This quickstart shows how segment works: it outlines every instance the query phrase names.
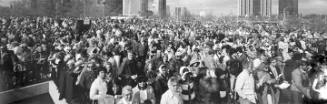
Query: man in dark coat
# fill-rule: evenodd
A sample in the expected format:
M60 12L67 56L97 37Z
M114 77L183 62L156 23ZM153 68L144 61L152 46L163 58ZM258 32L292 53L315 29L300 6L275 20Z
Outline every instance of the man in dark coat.
M1 71L0 72L4 75L0 75L4 77L3 82L5 82L1 85L6 85L3 87L7 88L9 88L13 87L13 80L10 79L12 79L11 76L13 76L14 70L13 72L14 64L14 53L12 51L8 50L6 46L1 46L0 49L0 69Z
M298 61L298 67L294 70L293 70L291 74L292 80L292 84L290 88L291 92L291 96L292 98L291 103L298 104L303 104L303 96L310 99L311 98L309 85L308 80L309 79L308 76L307 69L305 63L302 61Z
M124 80L126 80L126 83L123 85L132 85L134 87L136 84L135 80L137 76L143 74L143 69L141 69L137 67L137 62L134 57L134 53L130 51L127 52L127 57L126 57L123 59L121 69L118 70L118 75Z
M167 66L163 65L162 64L159 68L160 73L159 74L156 78L155 82L154 83L154 87L156 99L156 101L160 101L161 99L162 94L167 90L168 90L168 86L167 83L169 78L168 75L168 71Z
M80 104L88 104L92 101L89 100L89 93L91 86L92 82L94 81L96 77L95 70L96 66L94 62L90 62L90 64L89 62L86 68L84 68L79 77L77 80L76 84L78 85L78 89L80 89L80 93L81 93L79 98L81 99L83 103Z

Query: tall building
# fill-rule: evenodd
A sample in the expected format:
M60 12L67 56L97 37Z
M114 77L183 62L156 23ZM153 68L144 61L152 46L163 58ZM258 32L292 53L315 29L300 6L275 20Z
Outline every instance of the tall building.
M155 14L153 15L159 16L159 0L150 0L149 3L151 3L151 7L149 9Z
M189 10L185 7L176 7L174 12L175 18L180 20L187 19L190 14Z
M269 16L271 15L272 1L270 0L238 0L238 6L239 16Z
M123 0L123 15L126 16L140 16L141 14L142 13L147 11L148 9L148 0Z
M167 7L166 4L166 0L159 0L158 5L158 11L159 17L164 18L166 17L166 10L167 12L166 7Z
M298 15L298 0L279 0L279 2L278 15L282 16L285 15Z
M180 7L176 7L174 11L175 18L179 19L180 18L182 13L180 12L182 12L182 8Z
M241 16L245 16L246 15L246 11L245 7L246 9L245 1L247 0L238 0L238 8L239 14L237 15Z
M259 2L263 0L253 0L253 4L252 8L253 6L253 11L252 15L249 16L260 16L261 14L261 12L262 8L261 10L262 6L260 3L262 2Z
M271 14L272 10L272 0L261 0L261 16L267 17L271 16L272 12Z
M258 13L259 10L260 12L260 8L256 7L259 5L257 5L259 1L260 0L238 0L239 16L253 16Z
M148 9L149 1L147 0L141 0L141 12L146 12L150 9Z
M105 5L105 15L108 16L117 16L122 14L123 1L121 0L106 0Z
M31 8L36 9L37 7L37 0L30 0L30 2Z
M79 5L75 5L80 2L78 1L80 0L72 0L70 3L70 5L74 5L72 11L67 15L77 13L74 15L82 15L78 12L78 9L84 9L82 10L81 11L83 15L83 16L96 17L101 17L105 16L106 12L105 14L106 10L105 5L106 1L104 0L81 0L80 4L81 3L83 4ZM67 2L67 0L64 1ZM81 7L83 8L78 8ZM67 4L69 4L68 2Z
M171 16L171 12L170 7L168 4L166 7L166 16L169 17Z
M125 15L129 14L129 12L131 4L130 1L132 0L123 0L123 15Z

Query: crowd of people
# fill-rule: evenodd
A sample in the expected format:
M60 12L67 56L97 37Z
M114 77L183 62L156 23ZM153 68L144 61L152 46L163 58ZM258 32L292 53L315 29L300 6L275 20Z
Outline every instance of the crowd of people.
M180 22L155 19L127 19L89 18L83 22L89 25L89 28L82 28L78 22L79 18L18 17L2 18L0 30L1 46L0 57L1 91L19 86L23 86L27 83L49 78L55 81L60 93L60 99L64 99L71 104L206 104L278 104L282 102L287 104L324 103L327 99L327 44L325 32L307 30L303 28L289 30L281 29L278 24L248 24L233 22L228 23L220 21L213 21L209 23L203 23L198 21Z

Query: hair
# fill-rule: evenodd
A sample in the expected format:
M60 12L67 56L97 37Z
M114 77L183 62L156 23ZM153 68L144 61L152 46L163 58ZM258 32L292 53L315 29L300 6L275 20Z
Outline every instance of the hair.
M209 68L205 67L200 67L199 70L197 77L200 78L200 79L205 77L207 73L207 69Z
M146 100L145 99L144 104L152 104L151 100Z
M138 77L137 80L138 83L145 82L148 80L147 77L146 77L143 75L142 75Z
M100 72L103 71L105 73L107 73L107 70L106 69L101 67L102 68L97 68L95 71L98 76Z
M172 84L173 83L179 83L180 82L180 78L176 76L171 76L173 77L169 78L168 83L167 82L168 86Z

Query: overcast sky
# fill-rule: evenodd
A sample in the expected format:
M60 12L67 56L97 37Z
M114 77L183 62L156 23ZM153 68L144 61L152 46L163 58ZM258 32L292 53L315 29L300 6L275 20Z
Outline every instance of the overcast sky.
M204 11L207 13L212 13L216 15L226 15L231 14L235 15L238 13L237 6L237 1L239 0L167 0L167 4L171 6L172 7L179 6L183 6L188 7L190 11L194 13L198 13L202 11ZM299 0L299 13L306 14L327 14L327 0ZM273 2L273 6L272 11L273 9L273 14L277 14L278 4L278 0L272 0ZM16 0L0 0L0 5L3 6L9 6L10 2Z
M236 15L238 12L237 6L238 2L238 0L167 0L168 4L172 6L185 6L190 9L193 13L198 13L201 11L205 11L208 13L213 13L217 15L226 15L231 14ZM306 14L313 14L311 13L320 14L327 14L327 0L299 0L299 13ZM272 10L273 14L277 14L278 8L278 0L272 0L273 4L273 6Z

